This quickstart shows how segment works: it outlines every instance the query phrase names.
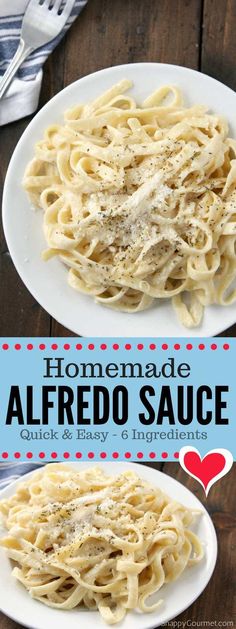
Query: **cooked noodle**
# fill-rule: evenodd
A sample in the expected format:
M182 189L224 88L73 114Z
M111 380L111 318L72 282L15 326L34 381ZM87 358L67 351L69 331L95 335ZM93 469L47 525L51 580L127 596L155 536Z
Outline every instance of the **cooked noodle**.
M101 469L94 467L79 472L71 466L60 464L50 464L19 485L15 493L10 499L0 502L0 507L8 533L0 542L6 548L8 556L19 564L12 573L25 587L31 596L51 607L68 610L81 605L91 610L99 610L104 620L112 625L124 617L127 611L137 608L143 612L151 612L161 606L161 599L154 603L148 603L149 596L159 591L164 584L177 579L184 570L200 561L204 553L199 538L189 529L195 514L186 507L176 502L129 470L116 477L106 475Z

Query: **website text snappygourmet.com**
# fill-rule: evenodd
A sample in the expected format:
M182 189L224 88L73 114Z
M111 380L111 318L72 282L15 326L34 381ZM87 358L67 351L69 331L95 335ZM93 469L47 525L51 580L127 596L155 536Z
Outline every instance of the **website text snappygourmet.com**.
M184 629L187 627L220 627L218 628L225 627L234 627L234 623L232 619L232 621L220 620L211 620L197 621L189 619L185 621L183 621L173 620L162 625L162 627L169 627L172 629Z

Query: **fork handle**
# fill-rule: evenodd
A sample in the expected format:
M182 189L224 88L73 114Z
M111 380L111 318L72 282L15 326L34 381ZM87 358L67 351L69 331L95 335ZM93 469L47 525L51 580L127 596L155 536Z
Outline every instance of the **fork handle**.
M26 45L23 39L21 38L16 52L6 71L0 81L0 99L2 98L21 64L30 53L33 49Z

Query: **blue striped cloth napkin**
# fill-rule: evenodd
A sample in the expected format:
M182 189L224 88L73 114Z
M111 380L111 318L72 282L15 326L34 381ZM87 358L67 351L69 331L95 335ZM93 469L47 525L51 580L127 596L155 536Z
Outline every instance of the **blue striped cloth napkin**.
M34 470L41 465L37 463L26 463L24 462L20 463L0 462L0 491L6 487L11 483L21 477L22 475ZM40 464L44 466L44 463Z
M25 60L11 84L5 96L0 102L0 125L4 124L31 114L37 109L42 79L42 67L48 56L57 45L78 15L86 4L88 0L76 0L70 16L64 28L60 34L45 46L40 48L35 51ZM15 53L19 43L22 20L29 0L11 0L8 2L5 0L0 0L0 77L3 75Z

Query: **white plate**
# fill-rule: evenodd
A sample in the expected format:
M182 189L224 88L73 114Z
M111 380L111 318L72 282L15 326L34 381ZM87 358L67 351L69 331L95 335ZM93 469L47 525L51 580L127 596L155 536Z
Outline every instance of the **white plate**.
M21 183L26 165L33 156L35 142L42 138L44 129L50 124L63 122L63 111L77 103L89 101L123 78L131 79L135 84L132 92L137 100L141 101L157 87L169 83L173 83L182 89L187 104L200 103L207 105L214 111L225 116L230 123L232 135L236 138L236 94L224 85L210 77L187 68L171 65L151 63L137 63L113 67L94 73L75 82L56 95L35 117L28 126L21 138L13 154L6 177L3 199L3 220L5 233L10 253L19 275L36 300L59 322L77 334L88 336L184 336L213 336L236 322L236 304L225 308L214 306L206 308L203 324L197 329L187 330L179 324L168 300L159 301L149 310L134 314L130 314L113 311L94 303L92 298L78 293L67 285L67 269L60 260L55 258L45 263L40 257L45 245L42 229L42 212L32 212L26 194L22 188Z
M166 492L169 496L191 508L201 510L202 514L194 528L204 545L205 557L198 565L187 569L176 582L165 585L160 592L164 602L159 611L148 614L143 614L132 612L128 613L125 618L119 626L122 629L152 629L165 623L176 617L193 603L205 588L213 572L217 555L217 541L215 531L211 519L201 503L188 489L171 477L152 468L134 463L125 463L107 462L98 464L107 472L114 475L120 473L128 468L137 472L139 476ZM105 629L106 625L97 612L76 609L68 611L62 611L49 608L30 598L23 586L14 579L11 575L12 566L10 560L6 557L4 549L0 549L0 610L20 624L36 629L51 629L51 627L77 629L81 626L85 629L91 629L94 625L98 629ZM8 498L14 493L20 481L16 481L0 493L0 498ZM80 470L93 465L90 463L77 463L72 464ZM34 470L23 478L29 478L35 474ZM157 599L161 596L159 592Z

